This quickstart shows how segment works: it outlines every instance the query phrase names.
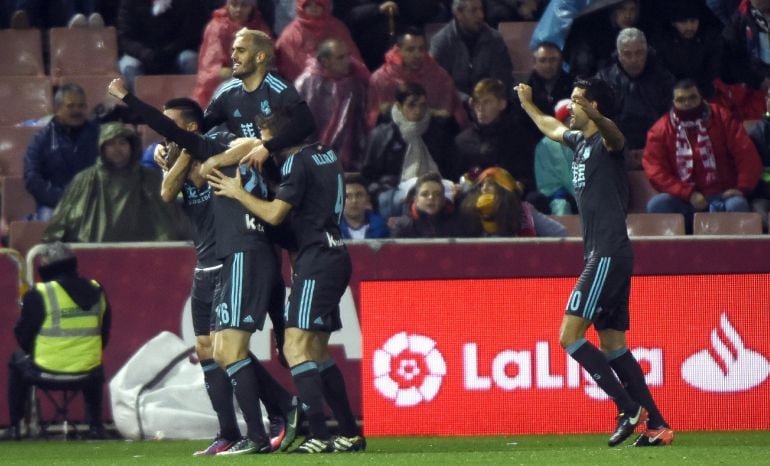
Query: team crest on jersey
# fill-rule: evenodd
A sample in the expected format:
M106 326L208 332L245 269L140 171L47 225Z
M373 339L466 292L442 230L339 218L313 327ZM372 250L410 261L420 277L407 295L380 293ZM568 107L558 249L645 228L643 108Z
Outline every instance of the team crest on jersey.
M585 145L582 149L580 153L580 158L582 162L584 162L590 158L591 154L591 146L589 145Z
M261 102L261 112L266 116L271 114L271 109L268 101L265 100Z

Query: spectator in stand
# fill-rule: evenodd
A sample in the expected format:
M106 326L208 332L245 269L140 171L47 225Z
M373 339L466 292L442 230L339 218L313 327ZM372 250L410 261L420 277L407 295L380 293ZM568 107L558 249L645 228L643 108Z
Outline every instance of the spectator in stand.
M456 168L454 175L477 171L496 166L503 167L524 185L524 192L528 200L537 206L539 210L548 212L548 200L536 190L534 172L534 148L537 142L519 107L508 104L506 89L501 81L493 79L484 79L475 85L470 103L474 116L474 123L459 134L454 140L456 153L454 159Z
M743 83L754 89L767 90L770 86L770 48L768 44L768 35L770 31L770 0L743 0L723 30L722 37L724 44L723 62L721 67L723 80L728 84Z
M446 192L441 175L436 172L428 172L418 178L415 185L407 197L406 203L408 207L406 214L394 220L392 230L392 238L443 238L460 236L461 230L452 201L446 197Z
M577 213L577 206L575 198L575 190L572 178L572 161L575 153L570 148L544 136L535 148L535 178L538 191L548 197L550 212L554 215L568 215ZM558 102L554 109L554 117L567 126L569 121L571 100L565 99Z
M768 213L770 210L770 89L766 94L766 112L761 120L757 121L749 130L749 134L761 158L764 167L762 175L754 191L750 197L750 201L752 210L761 214L763 219L763 226L766 233L768 230Z
M625 137L627 149L632 150L644 149L647 131L659 117L668 111L670 105L671 91L675 80L671 73L657 62L654 50L648 47L646 36L641 30L634 28L626 28L619 33L616 42L615 63L599 71L597 76L614 87L618 104L618 113L614 120Z
M665 10L667 21L659 33L650 38L661 64L671 72L678 80L688 78L694 79L707 98L714 94L712 81L718 76L721 57L721 42L719 38L721 26L714 16L709 13L704 4L704 0L679 0L667 4Z
M475 83L484 78L493 78L502 81L507 89L511 89L513 66L510 60L507 48L499 32L484 23L484 12L481 0L452 0L452 12L454 19L437 32L431 40L430 53L434 60L449 73L463 101L468 101Z
M624 29L638 26L640 11L640 5L639 0L610 0L587 6L591 14L580 13L574 20L565 41L564 54L568 61L571 74L578 77L587 77L593 75L600 69L609 65L613 62L614 42L620 31Z
M335 39L327 39L320 44L315 58L310 61L306 69L295 82L295 87L310 108L319 130L321 144L332 147L341 161L345 171L359 171L361 162L360 158L365 146L366 138L365 113L369 73L364 64L352 56L345 42Z
M562 52L556 44L549 42L540 42L533 51L533 69L526 83L532 87L533 95L533 102L544 114L552 114L554 107L560 100L569 98L572 91L574 78L563 69L563 63Z
M369 70L375 70L383 64L383 57L388 50L395 42L398 34L410 28L423 29L427 23L448 20L443 14L443 0L339 0L334 0L334 15L343 20L348 27L355 41L359 46L365 62Z
M451 77L427 52L425 34L420 30L410 29L398 36L397 44L386 53L384 64L372 74L369 84L367 119L368 128L374 127L382 113L387 113L392 105L396 89L401 84L409 82L417 83L427 90L427 103L430 110L441 110L454 117L460 127L466 127L468 122L467 114L461 103Z
M566 230L564 226L538 211L530 203L521 200L523 186L513 178L507 170L499 167L492 167L483 171L477 179L474 187L461 203L460 214L461 224L466 236L475 237L489 236L500 237L566 237Z
M43 235L43 241L84 242L165 241L182 239L180 232L180 213L176 205L164 203L160 196L161 175L157 171L143 167L138 164L141 149L139 139L131 129L119 123L106 123L100 128L99 141L100 156L94 165L76 175L65 191L59 204L53 213L50 224Z
M105 27L104 19L97 10L96 0L60 0L56 1L44 0L11 0L7 2L15 4L15 10L13 16L17 26L31 27L41 29L48 29L56 27Z
M279 35L288 24L295 19L296 11L296 4L295 0L267 0L272 3L272 23L271 21L272 28L275 34Z
M286 79L290 81L296 80L305 68L309 59L315 57L318 45L325 40L334 38L344 42L353 58L362 62L361 55L345 24L331 15L331 0L297 0L296 7L296 17L281 33L276 43L276 65L279 73Z
M98 154L99 125L95 122L87 119L86 93L79 85L70 83L59 87L54 96L54 114L48 124L35 135L27 148L24 160L24 178L26 190L36 199L36 220L49 220L66 187L76 174L90 166L96 161Z
M679 213L684 214L687 232L691 232L693 213L702 211L749 212L747 197L755 188L762 172L762 164L756 149L741 124L725 108L704 102L694 80L680 80L673 88L673 108L656 122L649 132L642 162L645 172L653 187L661 192L648 201L647 211L653 213Z
M136 76L143 74L195 74L197 69L197 51L201 41L201 35L206 19L201 13L203 9L200 0L121 0L119 10L117 27L119 47L123 55L119 59L118 68L131 89Z
M345 204L340 226L343 239L369 239L386 238L391 235L383 217L373 210L370 196L366 188L366 182L362 176L353 174L345 174Z
M457 131L456 123L447 115L429 112L425 87L415 83L407 83L399 86L395 94L396 103L390 109L391 121L382 123L373 129L368 140L362 171L362 175L378 186L370 186L370 191L379 192L378 203L381 214L385 217L400 215L402 210L395 207L400 205L406 193L399 191L398 186L403 182L430 172L438 172L446 178L453 178L452 140Z
M212 95L217 87L223 82L232 79L232 64L231 51L235 33L243 27L262 31L272 36L272 31L257 7L257 0L227 0L225 6L214 11L211 18L204 31L203 38L198 54L197 79L193 97L202 108L207 107Z
M492 28L497 28L500 22L519 21L538 21L548 2L544 0L484 0L484 8L486 12L487 22Z

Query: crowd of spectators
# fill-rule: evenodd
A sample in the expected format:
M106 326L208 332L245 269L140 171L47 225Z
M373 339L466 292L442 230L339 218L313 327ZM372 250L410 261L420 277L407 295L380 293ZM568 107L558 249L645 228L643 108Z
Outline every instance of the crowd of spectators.
M569 151L544 139L523 113L512 89L517 75L497 26L501 21L537 21L549 2L534 0L121 0L61 0L56 9L40 10L34 0L5 1L0 23L10 27L117 27L120 59L116 66L130 88L137 74L197 73L197 83L192 97L205 109L212 95L232 78L231 45L235 32L244 27L261 30L276 40L275 71L294 83L316 119L317 141L334 148L349 175L344 229L347 238L417 237L564 236L565 230L547 215L576 214ZM630 170L643 170L659 194L648 203L649 212L682 212L691 230L692 213L703 210L754 211L762 213L766 229L770 182L769 113L765 113L765 96L770 84L770 0L713 1L597 0L576 15L562 45L544 41L532 47L532 71L524 80L532 86L534 103L569 125L571 84L576 77L598 76L613 85L617 96L613 118L625 135L632 156L626 163ZM98 123L81 117L87 96L78 86L67 85L56 91L55 114L30 144L25 160L25 183L38 204L33 218L48 220L56 207L59 219L67 212L76 212L80 222L87 205L63 206L59 201L74 176L94 163L91 175L109 176L103 144L97 145ZM95 220L101 233L55 234L55 239L109 239L104 226ZM681 103L683 88L698 94ZM176 237L181 233L168 231L153 239ZM135 162L134 138L130 135L131 163ZM425 25L443 23L428 36ZM159 179L145 176L141 183L160 183ZM137 194L154 188L149 185L137 188Z

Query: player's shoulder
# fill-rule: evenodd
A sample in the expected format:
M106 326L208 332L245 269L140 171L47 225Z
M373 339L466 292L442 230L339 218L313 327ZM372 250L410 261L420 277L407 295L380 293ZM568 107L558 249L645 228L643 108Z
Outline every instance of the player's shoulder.
M230 80L225 82L218 87L212 97L211 102L224 98L234 93L242 91L243 85L241 80L234 78Z
M273 72L267 72L264 78L263 82L267 89L275 93L280 94L284 93L288 90L294 90L292 84L278 74Z

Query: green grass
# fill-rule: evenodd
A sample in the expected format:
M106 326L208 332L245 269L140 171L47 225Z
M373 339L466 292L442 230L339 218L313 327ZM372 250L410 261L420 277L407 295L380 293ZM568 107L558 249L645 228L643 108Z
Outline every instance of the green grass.
M424 437L371 438L366 453L303 456L283 454L221 458L192 458L190 452L204 446L206 442L196 441L64 441L54 440L10 442L0 442L0 464L75 464L79 465L142 464L176 465L181 464L285 464L362 464L418 466L424 464L489 464L598 465L602 464L657 465L770 465L770 431L749 432L680 432L673 446L661 448L606 448L606 435L583 435L450 438Z

